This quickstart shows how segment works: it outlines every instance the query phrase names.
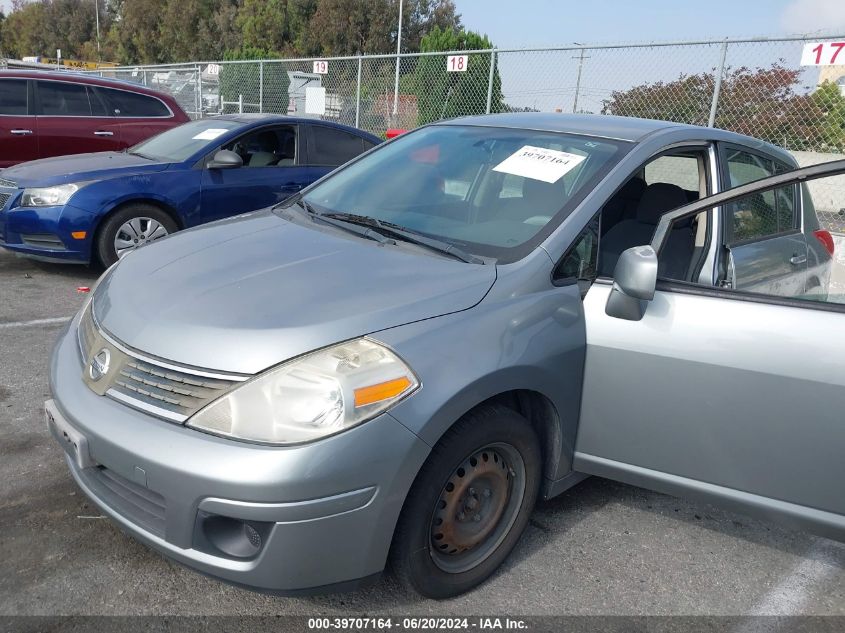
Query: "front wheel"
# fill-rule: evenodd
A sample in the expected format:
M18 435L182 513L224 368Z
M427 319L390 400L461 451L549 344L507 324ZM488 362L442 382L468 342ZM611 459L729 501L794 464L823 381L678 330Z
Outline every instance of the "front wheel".
M170 215L158 207L143 203L134 203L120 209L107 218L98 233L96 244L97 254L103 266L108 267L130 252L149 243L176 231L178 227Z
M541 474L541 453L536 435L526 419L511 409L496 405L485 405L465 416L451 428L434 448L411 488L397 526L391 551L392 567L403 584L430 598L447 598L465 592L484 581L504 560L516 544L528 521L537 497Z

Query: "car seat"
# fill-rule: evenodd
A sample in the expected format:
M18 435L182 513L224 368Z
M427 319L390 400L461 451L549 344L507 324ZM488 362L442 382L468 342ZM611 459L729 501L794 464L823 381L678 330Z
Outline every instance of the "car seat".
M629 248L650 243L660 218L665 213L688 203L687 196L684 190L675 185L667 183L655 183L647 186L637 206L636 219L624 220L613 226L601 240L598 271L601 276L612 277L618 259L622 252ZM674 279L685 279L694 245L694 236L690 220L675 225L659 258L658 276Z

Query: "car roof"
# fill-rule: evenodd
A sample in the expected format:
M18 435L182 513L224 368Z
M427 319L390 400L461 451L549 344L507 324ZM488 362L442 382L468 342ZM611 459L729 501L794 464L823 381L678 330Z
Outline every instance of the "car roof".
M131 81L103 77L73 70L12 69L2 69L0 73L0 77L13 77L25 79L37 79L58 80L83 83L106 87L112 87L152 95L172 101L172 96Z
M346 130L375 140L380 143L382 141L378 137L362 129L332 121L328 121L311 117L299 117L280 114L266 113L243 113L239 114L232 114L216 115L202 120L211 120L218 119L235 121L246 125L277 122L300 123L317 123Z
M777 155L791 164L795 160L787 151L759 139L720 129L667 121L609 115L517 112L456 118L436 123L442 125L471 125L531 130L548 132L576 134L636 143L657 134L684 131L688 132L688 140L698 140L731 142L758 149Z

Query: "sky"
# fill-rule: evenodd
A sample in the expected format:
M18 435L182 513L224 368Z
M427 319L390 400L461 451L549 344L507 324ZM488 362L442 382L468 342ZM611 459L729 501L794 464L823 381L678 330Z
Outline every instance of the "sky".
M466 28L487 34L497 47L522 47L578 43L638 42L660 40L699 39L840 31L845 33L845 0L454 0Z

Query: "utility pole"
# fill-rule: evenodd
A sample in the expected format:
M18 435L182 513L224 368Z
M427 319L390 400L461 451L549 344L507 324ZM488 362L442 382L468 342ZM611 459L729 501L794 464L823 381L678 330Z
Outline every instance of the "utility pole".
M99 13L98 4L99 0L94 0L95 6L96 30L97 44L98 62L101 58L100 51L100 34Z
M578 101L580 90L582 71L584 59L589 59L589 57L585 57L585 49L581 47L580 53L578 57L579 61L577 73L576 85L573 106L573 113L577 113ZM579 42L573 42L577 45L582 46ZM574 56L572 59L576 59Z
M395 78L394 93L393 116L395 126L398 113L399 83L400 71L400 61L402 29L403 0L399 0L398 32L397 43L397 50Z

